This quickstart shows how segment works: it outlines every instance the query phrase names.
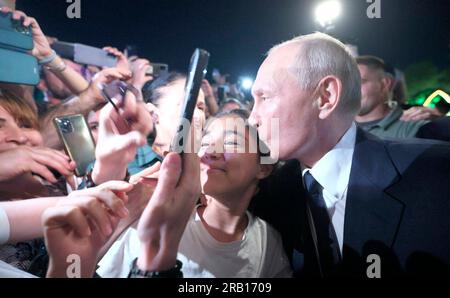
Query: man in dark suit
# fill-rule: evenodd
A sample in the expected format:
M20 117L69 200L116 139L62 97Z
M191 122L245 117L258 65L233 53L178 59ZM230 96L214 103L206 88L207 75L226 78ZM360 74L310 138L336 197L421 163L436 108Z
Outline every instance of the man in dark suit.
M383 141L357 128L353 121L360 107L360 76L355 61L340 42L326 35L316 33L291 40L274 47L260 68L252 92L256 101L249 121L257 127L262 139L269 145L273 157L287 161L261 189L252 206L254 213L269 222L281 232L285 248L290 256L296 276L323 276L385 277L419 275L449 276L450 248L450 146L444 143L412 141L403 142Z

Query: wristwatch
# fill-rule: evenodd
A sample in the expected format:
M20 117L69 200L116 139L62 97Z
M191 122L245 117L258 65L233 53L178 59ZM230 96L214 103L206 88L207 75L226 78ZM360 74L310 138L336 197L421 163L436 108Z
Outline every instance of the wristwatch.
M183 278L183 274L181 270L182 266L182 262L176 259L176 263L174 267L168 270L164 271L145 271L138 268L137 263L137 258L133 260L132 267L132 268L128 276L128 278Z

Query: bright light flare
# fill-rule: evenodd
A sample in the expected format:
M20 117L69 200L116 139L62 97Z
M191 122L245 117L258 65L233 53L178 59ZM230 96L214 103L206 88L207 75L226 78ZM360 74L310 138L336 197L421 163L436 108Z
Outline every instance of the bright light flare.
M253 81L251 78L243 78L241 84L243 89L244 88L246 90L250 90L252 87L254 82Z
M326 27L327 25L331 25L340 15L342 11L342 7L340 2L336 0L329 0L327 1L322 2L316 7L315 12L315 16L316 20L322 27Z

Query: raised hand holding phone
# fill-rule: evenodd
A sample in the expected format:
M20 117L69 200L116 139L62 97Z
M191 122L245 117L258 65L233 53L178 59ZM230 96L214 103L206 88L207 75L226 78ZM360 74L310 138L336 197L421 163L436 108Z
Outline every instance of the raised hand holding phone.
M107 96L110 103L105 106L100 113L98 141L96 149L96 162L92 174L92 179L97 185L110 180L122 180L126 175L126 170L128 163L134 159L136 153L136 149L145 144L147 136L153 128L151 116L145 108L144 102L138 99L133 92L125 92L121 100ZM104 89L101 90L105 94Z
M188 148L188 140L193 116L202 82L205 76L210 54L206 51L201 49L196 49L191 57L188 76L186 80L185 91L185 96L182 107L176 133L172 141L170 151L178 153L186 153L187 149L191 149L188 152L193 152L193 148Z
M201 84L205 74L208 61L209 53L203 50L196 49L191 59L188 76L185 88L185 100L181 111L178 129L171 145L171 152L165 158L162 164L154 167L159 170L156 188L139 221L138 230L141 246L141 251L136 265L140 270L149 271L160 271L174 268L179 243L191 213L200 195L201 188L200 183L200 166L198 154L187 149L189 134L194 128L191 124ZM139 177L141 182L148 183L145 177ZM149 173L156 174L151 169ZM189 126L186 130L186 121Z

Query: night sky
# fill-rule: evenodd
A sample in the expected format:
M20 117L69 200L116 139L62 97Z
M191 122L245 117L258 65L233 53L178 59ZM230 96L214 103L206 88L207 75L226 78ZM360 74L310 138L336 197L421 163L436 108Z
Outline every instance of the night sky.
M17 8L36 18L47 35L54 36L63 41L77 42L100 47L108 44L123 49L128 43L138 46L140 55L148 58L155 62L168 63L170 68L185 71L190 57L195 47L201 47L211 52L210 69L217 66L221 71L237 75L255 75L265 53L271 46L296 35L310 33L317 30L313 15L314 5L319 1L307 0L133 0L126 1L106 0L81 0L81 19L70 19L65 15L68 4L65 0L17 0ZM334 32L335 36L348 40L358 45L360 54L373 54L381 57L398 68L402 68L422 60L430 60L441 67L450 67L450 0L381 0L381 19L368 19L365 12L369 4L364 0L343 0L343 13L338 21Z

